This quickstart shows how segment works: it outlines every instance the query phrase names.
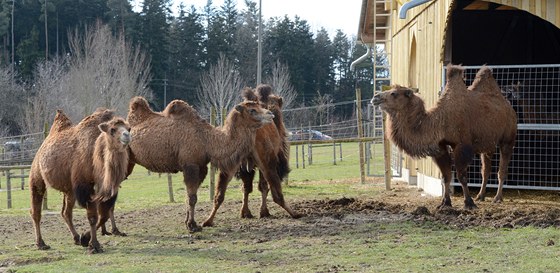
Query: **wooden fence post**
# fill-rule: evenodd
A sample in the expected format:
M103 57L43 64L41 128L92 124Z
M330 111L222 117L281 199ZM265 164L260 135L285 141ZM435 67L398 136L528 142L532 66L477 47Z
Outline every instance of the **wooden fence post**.
M169 199L171 203L174 203L173 187L172 182L172 177L171 173L167 173L168 187Z
M6 172L7 178L7 208L10 209L12 208L12 203L11 186L11 175L10 170L7 170L7 174Z
M362 184L365 183L365 175L364 164L365 166L364 157L364 147L363 140L361 140L363 137L362 119L361 102L361 92L360 88L356 88L356 100L357 120L358 138L360 138L359 144L359 148L360 176L360 180Z

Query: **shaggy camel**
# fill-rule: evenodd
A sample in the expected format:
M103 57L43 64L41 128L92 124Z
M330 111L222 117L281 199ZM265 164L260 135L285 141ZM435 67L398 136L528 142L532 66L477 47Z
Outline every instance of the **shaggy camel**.
M64 198L61 214L76 244L87 246L90 253L102 252L95 232L98 219L98 204L95 189L96 185L107 184L102 188L115 189L110 183L120 183L120 181L105 179L111 177L120 179L112 173L118 171L112 166L119 166L121 160L120 156L127 157L122 152L130 140L130 135L126 126L117 121L106 122L114 118L114 112L106 109L99 109L91 115L85 118L75 127L62 111L58 110L49 134L40 147L32 163L29 179L31 195L31 214L33 221L36 238L36 244L39 249L49 249L50 247L44 243L40 229L41 212L42 202L47 184L64 193ZM82 235L81 241L72 221L72 211L76 201L87 210L87 218L90 225L90 230ZM103 162L94 159L94 151L105 153ZM105 149L95 149L96 144L106 143ZM106 168L95 166L100 164L112 167ZM106 218L108 213L102 212L101 218ZM105 202L109 204L115 200L111 198ZM116 141L122 144L115 145Z
M96 229L102 228L101 235L111 235L126 236L126 234L118 230L114 217L114 205L116 201L120 184L130 174L128 144L131 140L130 133L130 125L123 118L115 118L109 122L101 124L99 127L103 133L98 138L95 145L94 156L94 174L105 174L97 179L102 182L99 187L98 196L102 202L99 203L99 212L101 216ZM123 134L123 136L129 135L128 141L124 140L117 141L111 136L119 131L117 130L126 130ZM108 216L112 225L112 232L107 232L105 225Z
M166 172L175 173L182 170L187 192L187 214L185 223L190 232L194 232L202 230L195 221L194 215L197 198L197 190L207 174L207 165L210 161L221 170L221 179L230 179L240 166L241 159L246 158L251 151L255 143L256 130L264 125L273 122L273 114L269 111L260 107L258 103L252 102L243 102L237 105L228 115L223 127L215 128L201 118L193 108L183 101L179 100L172 101L162 113L153 112L144 98L136 97L131 100L129 107L128 121L132 127L132 133L135 137L135 141L131 143L131 160L153 172Z
M253 180L255 173L254 167L257 166L259 170L259 188L262 197L260 211L260 217L269 217L270 215L266 201L269 189L272 191L273 200L290 214L294 219L301 216L296 213L286 204L282 191L282 180L290 171L288 162L289 156L289 145L287 141L285 125L283 123L281 110L282 104L282 98L272 94L272 88L268 85L260 85L256 88L256 92L249 88L243 89L243 96L246 101L260 102L261 107L269 109L274 115L274 124L268 124L258 129L256 135L256 141L249 157L243 160L237 175L243 182L243 201L241 211L241 218L251 218L253 217L248 206L248 195L252 192L253 186ZM225 192L227 188L228 176L220 174L220 178L216 186L216 192L213 209L203 226L213 226L214 217L224 200Z
M376 95L372 100L373 105L379 105L388 115L389 126L387 132L388 137L401 149L413 157L431 156L440 169L443 177L444 190L442 203L438 208L451 206L450 191L450 184L452 176L452 164L455 164L457 175L463 190L465 208L470 209L477 207L470 196L467 185L467 168L473 158L474 154L481 154L482 164L483 185L476 199L484 200L486 182L491 170L491 158L498 145L500 149L499 188L493 202L502 202L502 188L507 175L507 167L512 155L517 131L516 115L511 105L502 95L488 67L483 67L479 70L473 83L468 89L463 80L463 67L448 65L447 70L447 81L444 92L435 107L426 111L423 100L415 94L411 89L396 85L390 90ZM447 149L448 145L452 148L453 159Z

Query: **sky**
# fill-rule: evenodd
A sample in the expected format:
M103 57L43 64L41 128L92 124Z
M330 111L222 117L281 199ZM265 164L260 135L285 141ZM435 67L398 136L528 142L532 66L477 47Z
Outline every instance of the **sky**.
M262 10L263 20L266 21L272 17L282 17L287 14L292 20L296 15L308 22L311 28L314 33L322 27L327 30L332 38L336 32L337 29L341 29L348 37L356 36L358 29L359 19L362 0L262 0ZM176 10L181 1L187 7L194 5L200 12L208 0L173 0L173 8ZM244 0L237 0L237 5L239 11L245 9ZM213 6L219 7L223 4L223 0L212 0ZM136 0L136 9L139 11L142 0ZM253 0L258 6L258 0Z

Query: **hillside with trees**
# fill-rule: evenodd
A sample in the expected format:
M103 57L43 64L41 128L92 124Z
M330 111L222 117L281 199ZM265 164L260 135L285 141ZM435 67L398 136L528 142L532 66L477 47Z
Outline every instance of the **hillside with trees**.
M9 1L3 0L0 5L0 98L0 136L40 131L44 123L52 120L56 108L64 109L75 121L99 107L115 108L120 114L126 115L128 99L135 95L148 96L154 109L159 110L172 99L183 99L203 111L211 107L228 108L239 99L239 88L256 85L258 22L258 6L256 1L244 0L244 9L239 9L237 1L227 0L220 6L214 6L211 0L201 10L191 6L180 6L178 12L171 12L171 0L144 0L138 13L134 11L129 0L29 0ZM310 105L323 98L329 98L330 103L353 100L356 83L364 90L364 97L371 96L373 72L371 62L361 64L355 73L350 71L350 63L367 51L363 46L356 44L356 38L339 30L331 37L324 28L313 33L305 18L284 16L271 18L263 22L262 79L287 98L286 109ZM210 98L223 91L222 99Z

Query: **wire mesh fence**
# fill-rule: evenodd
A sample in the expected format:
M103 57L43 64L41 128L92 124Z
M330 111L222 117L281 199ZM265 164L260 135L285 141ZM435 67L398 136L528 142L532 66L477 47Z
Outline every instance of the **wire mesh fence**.
M491 66L493 74L505 97L509 100L517 114L518 128L515 150L509 166L509 173L505 188L552 190L560 190L560 65L512 65L508 66ZM476 156L473 163L469 168L469 185L478 187L481 183L480 159ZM499 161L498 149L492 160L492 173L487 187L497 187L497 172ZM471 84L480 66L467 66L465 70L465 81L467 85Z

